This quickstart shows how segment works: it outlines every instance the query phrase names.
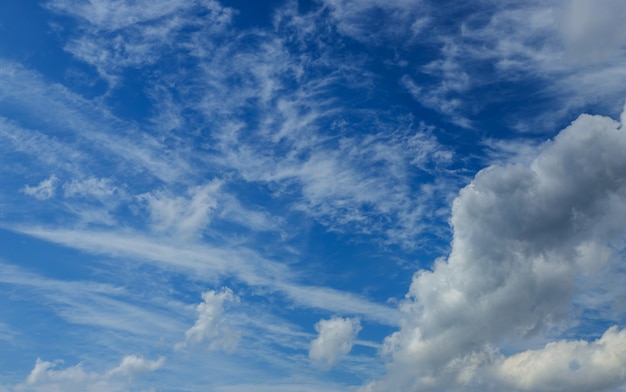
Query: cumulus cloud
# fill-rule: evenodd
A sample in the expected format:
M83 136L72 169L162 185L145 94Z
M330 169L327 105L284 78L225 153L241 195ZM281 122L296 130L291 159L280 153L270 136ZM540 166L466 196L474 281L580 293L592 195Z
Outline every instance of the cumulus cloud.
M21 190L22 192L39 200L46 200L55 196L56 190L58 180L56 176L52 174L52 176L45 180L41 181L38 185L34 186L30 186L26 185Z
M453 205L451 224L454 231L451 251L447 259L437 260L432 269L419 271L414 277L402 309L405 314L400 330L386 339L383 351L393 359L387 378L369 385L370 390L445 390L449 388L468 388L479 382L481 370L498 356L498 346L517 339L522 341L567 327L571 307L576 298L580 282L591 281L596 271L612 267L611 260L621 248L626 226L626 139L617 122L607 117L583 115L539 150L532 162L490 167L478 173L472 183L462 190ZM543 357L538 353L519 354L508 359L500 370L514 379L516 364L522 364L524 356L542 358L557 351L558 344L546 349ZM581 375L590 373L604 362L579 361ZM601 340L589 347L598 347L621 336L611 329ZM626 351L620 350L612 361L619 364L626 360ZM598 390L603 386L587 378L587 390ZM584 343L562 343L565 348Z
M49 391L77 392L81 391L94 392L117 391L127 391L131 384L132 378L142 373L154 371L162 367L166 359L162 357L153 361L133 355L129 355L123 358L119 365L103 373L91 372L85 370L81 364L64 368L58 368L62 361L49 362L38 358L34 367L24 383L16 386L15 391Z
M526 351L508 357L496 366L496 376L511 388L524 391L550 391L591 392L607 390L618 386L626 381L626 338L626 330L613 327L605 332L601 338L593 342L581 341L561 341L549 343L543 349Z
M343 356L349 353L359 332L361 329L360 320L356 318L346 318L334 317L328 320L321 320L314 326L319 336L311 342L309 350L309 358L314 361L329 367L333 365Z
M230 302L238 302L239 298L228 288L223 288L220 292L212 290L202 293L203 302L196 306L198 317L194 325L185 332L185 341L176 345L176 349L180 349L191 346L195 346L201 343L208 342L209 349L214 350L223 350L228 352L234 350L240 339L240 333L231 324L229 319L223 313L225 303Z

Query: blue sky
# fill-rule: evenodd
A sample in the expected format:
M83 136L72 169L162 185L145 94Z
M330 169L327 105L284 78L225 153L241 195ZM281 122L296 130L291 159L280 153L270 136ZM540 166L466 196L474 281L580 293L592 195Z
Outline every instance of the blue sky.
M28 0L0 4L0 391L626 391L626 382L626 137L626 31L622 28L626 7L622 0L521 1L337 0L248 2L239 0Z

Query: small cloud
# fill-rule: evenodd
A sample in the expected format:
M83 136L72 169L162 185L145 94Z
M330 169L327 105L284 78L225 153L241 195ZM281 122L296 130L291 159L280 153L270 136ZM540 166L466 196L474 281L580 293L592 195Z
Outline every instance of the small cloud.
M21 193L22 192L39 200L46 200L51 198L55 196L56 191L57 181L57 176L53 175L45 180L41 181L38 185L34 186L29 186L27 185L21 189Z
M64 197L92 197L101 200L112 197L119 192L118 188L112 184L110 179L90 177L84 180L75 180L67 182L63 185Z
M139 200L147 203L153 228L157 232L162 232L178 234L183 237L191 237L197 234L209 223L212 211L217 207L217 196L222 183L218 181L213 181L205 185L189 188L186 196L170 195L160 192L155 192L146 194L139 196Z
M140 373L154 371L162 367L165 362L165 358L161 356L158 360L152 361L133 355L129 355L124 357L119 365L107 372L107 375L116 375L133 376Z
M142 373L154 371L162 367L166 359L162 357L153 361L133 355L129 355L123 358L119 365L103 373L91 372L85 370L82 363L65 368L58 368L64 361L58 360L53 362L37 359L36 364L24 383L17 386L16 390L41 391L59 390L68 391L125 391L129 389L132 378Z
M211 350L222 350L228 352L233 351L239 342L240 338L240 333L231 326L227 317L223 316L224 304L227 302L239 302L239 298L228 288L223 288L218 292L213 290L202 293L203 302L196 306L198 317L194 325L185 332L185 341L177 344L174 348L181 349L190 346L194 346L207 341Z
M361 328L360 321L358 318L346 318L334 317L328 320L321 320L314 326L318 333L318 337L310 343L309 358L317 363L321 363L329 367L335 364L339 358L349 353Z

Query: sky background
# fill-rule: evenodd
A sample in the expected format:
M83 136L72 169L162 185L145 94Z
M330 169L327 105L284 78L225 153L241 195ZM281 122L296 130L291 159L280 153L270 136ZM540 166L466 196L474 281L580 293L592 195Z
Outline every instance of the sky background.
M0 391L303 391L626 391L626 45L626 4L621 0L484 0L480 1L378 0L245 1L241 0L29 0L0 2Z

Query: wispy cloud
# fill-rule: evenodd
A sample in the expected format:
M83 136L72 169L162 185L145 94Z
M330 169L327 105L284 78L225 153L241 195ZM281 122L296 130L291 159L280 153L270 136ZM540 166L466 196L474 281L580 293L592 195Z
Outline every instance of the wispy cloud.
M118 234L103 232L95 232L51 229L31 227L27 228L14 228L22 233L66 246L97 254L130 257L143 261L155 263L164 267L173 268L200 278L209 279L233 276L247 285L267 288L274 292L286 294L288 298L301 306L322 309L334 312L356 314L370 321L394 325L397 320L396 310L384 305L371 302L358 295L329 288L298 284L298 275L294 271L290 271L286 265L264 258L252 250L241 248L237 249L214 247L203 245L189 245L181 248L175 243L168 244L164 239L159 241L129 232Z
M70 323L85 325L128 332L136 335L153 334L158 335L162 333L171 334L184 328L182 324L168 315L174 309L167 309L159 308L156 303L148 304L134 303L128 297L132 294L125 288L87 281L66 281L47 278L28 272L9 264L1 264L4 272L0 280L4 284L14 285L23 287L23 296L34 296L39 303L50 306L58 316Z
M21 189L22 192L39 200L44 200L52 198L56 192L57 182L57 177L53 175L46 180L42 180L38 185L32 186L27 185Z
M203 302L196 307L198 317L194 325L185 332L185 340L175 346L178 348L185 348L189 346L205 343L212 349L221 349L226 351L230 351L234 349L240 340L240 333L228 324L228 318L223 316L223 309L226 303L238 302L239 298L228 288L223 288L220 292L214 291L209 291L202 293Z
M407 76L403 76L402 83L419 102L448 116L454 121L501 101L511 94L507 89L491 96L481 93L497 80L514 85L523 81L533 81L538 91L537 104L531 103L533 110L546 111L537 121L511 117L508 126L515 126L520 130L532 131L551 129L573 111L590 104L603 105L612 113L616 113L620 106L614 103L624 95L620 86L626 75L626 70L623 66L626 37L623 32L616 30L626 11L620 1L606 1L598 4L583 0L570 2L554 1L541 2L533 1L488 2L490 7L463 7L464 18L456 18L451 26L436 28L438 33L425 41L438 42L441 58L421 67L415 75L423 80L425 76L434 77L434 82L426 80L420 87ZM433 5L431 12L436 13L437 6ZM480 103L471 97L480 97ZM469 125L465 121L459 125Z
M610 388L623 382L620 353L604 350L606 343L621 345L623 330L607 323L623 324L626 311L613 297L623 297L624 161L623 125L604 117L582 116L552 141L540 145L535 134L510 132L551 129L575 108L593 105L611 113L623 104L625 34L619 28L625 9L618 0L591 6L591 1L516 1L442 4L429 0L328 0L247 5L238 11L213 0L170 1L48 0L39 10L48 23L41 34L54 35L44 61L24 61L18 56L0 59L0 228L7 239L0 281L8 308L18 314L22 301L67 339L63 354L50 355L61 343L45 341L17 318L0 322L0 340L21 343L34 339L18 390L124 390L150 386L134 376L163 381L164 388L234 390L342 390L364 382L363 390L536 389L567 379L568 370L591 376L571 388ZM616 361L605 364L607 384L592 376L602 366L585 358L615 353ZM549 377L524 362L529 358L542 364L565 357L568 368L554 366ZM395 297L412 281L405 300ZM60 356L72 365L47 361ZM74 73L93 79L85 85ZM485 161L491 166L475 173Z

